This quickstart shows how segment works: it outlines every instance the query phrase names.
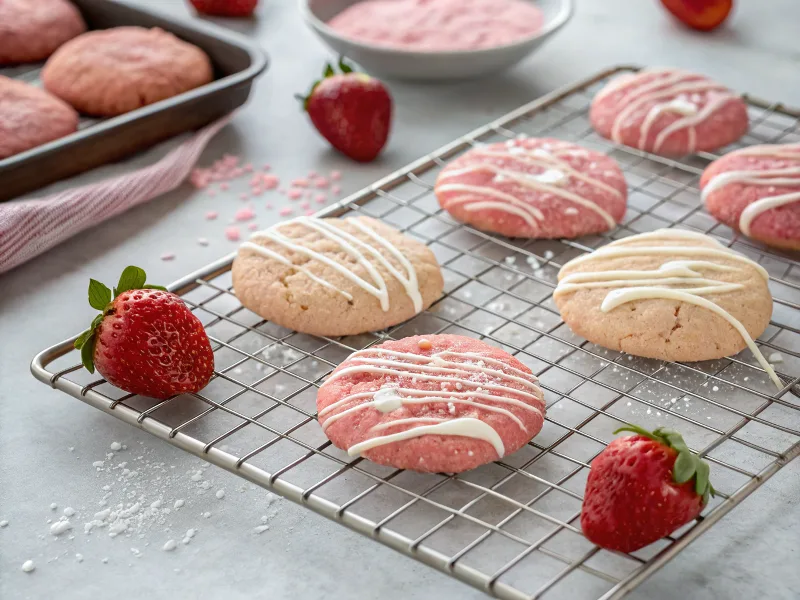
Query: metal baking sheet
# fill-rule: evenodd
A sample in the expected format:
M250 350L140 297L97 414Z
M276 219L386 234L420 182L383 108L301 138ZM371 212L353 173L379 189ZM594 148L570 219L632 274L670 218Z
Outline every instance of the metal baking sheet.
M198 22L184 22L158 15L111 0L72 0L80 10L91 30L130 25L145 27L159 27L203 49L212 59L216 80L196 89L116 117L105 119L82 118L78 132L0 161L0 201L9 200L48 184L123 158L178 134L199 128L232 111L247 100L254 79L267 68L268 61L264 52L241 37L220 28ZM0 68L0 74L38 85L42 63Z
M713 525L800 452L800 265L796 255L778 253L740 237L706 213L699 199L698 177L714 155L701 153L679 162L619 146L595 134L587 118L591 97L609 77L633 68L620 66L550 94L472 132L342 201L320 215L362 214L378 218L427 243L439 259L445 278L445 295L427 311L387 331L342 338L315 337L280 328L243 308L232 292L229 256L171 285L203 322L215 348L216 377L202 393L158 401L125 394L82 369L71 339L44 350L32 362L32 373L41 381L180 448L501 599L620 599ZM331 445L316 422L316 390L330 371L353 351L411 334L462 333L504 348L533 369L545 391L548 415L543 430L522 450L495 463L461 474L420 474L378 466L360 458L353 459ZM569 332L551 301L557 273L563 262L620 237L664 227L677 227L703 232L750 256L768 270L776 305L770 325L757 342L766 355L782 354L776 366L785 386L778 392L748 351L725 359L687 365L640 358L597 347ZM557 136L608 153L621 164L629 185L629 208L623 223L611 233L574 240L526 240L501 238L456 222L439 208L431 186L445 162L479 144L522 136ZM580 534L579 515L589 463L612 438L612 429L625 421L680 428L690 445L710 462L714 485L720 492L698 519L651 546L631 554L612 553L594 546ZM800 112L747 96L752 129L737 145L800 141Z

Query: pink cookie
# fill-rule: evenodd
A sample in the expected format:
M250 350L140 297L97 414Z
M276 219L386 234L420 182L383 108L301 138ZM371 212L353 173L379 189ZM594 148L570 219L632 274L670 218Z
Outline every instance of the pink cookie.
M105 30L91 31L65 44L46 63L41 75L45 87L83 113L100 116L116 116L183 93L212 81L213 71L209 57L200 49L159 28L147 29L139 27L118 27Z
M86 31L86 24L75 6L67 0L0 0L0 65L35 62L47 59L62 44Z
M38 88L0 75L0 160L77 131L78 114L68 105L57 98Z
M700 151L711 151L736 141L747 132L749 123L746 104L732 91L702 75L675 69L646 69L635 73L626 73L615 78L594 97L590 112L591 123L598 133L615 142L664 156L680 156Z
M800 250L800 142L791 144L753 146L729 153L709 165L703 173L700 184L704 201L709 212L720 221L750 237L772 246Z
M529 368L506 352L475 339L454 335L431 335L409 337L356 352L336 368L319 390L317 400L319 422L334 445L354 456L362 456L380 464L423 472L461 472L501 458L516 451L532 439L542 428L545 410L543 394Z
M627 188L623 173L616 162L605 155L571 143L549 138L530 138L476 147L447 165L439 174L435 187L435 192L441 206L455 218L482 230L494 232L510 237L537 238L572 238L613 229L626 213Z

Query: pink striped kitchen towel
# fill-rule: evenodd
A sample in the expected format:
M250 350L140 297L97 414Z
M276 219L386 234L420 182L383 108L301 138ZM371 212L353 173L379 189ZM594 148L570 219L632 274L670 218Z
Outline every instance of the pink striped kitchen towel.
M57 193L43 198L0 203L0 273L10 270L88 228L178 187L188 176L208 143L232 118L227 116L202 129L154 164L101 182Z

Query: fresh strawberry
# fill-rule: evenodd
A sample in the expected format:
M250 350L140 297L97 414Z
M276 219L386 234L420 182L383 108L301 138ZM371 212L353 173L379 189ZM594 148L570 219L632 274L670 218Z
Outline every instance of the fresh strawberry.
M102 312L93 321L91 327L76 339L74 346L80 350L83 364L92 374L96 368L108 382L127 392L159 399L165 399L181 393L198 391L205 387L213 374L214 358L209 340L199 319L189 310L181 299L160 286L146 285L146 273L138 267L129 266L123 272L113 292L100 282L91 279L88 292L90 306Z
M211 16L234 17L248 17L253 14L258 3L258 0L189 0L198 13Z
M625 552L635 551L667 535L698 516L714 491L709 481L709 465L689 450L680 434L671 430L660 428L651 433L635 425L628 425L613 432L630 431L637 435L617 438L592 461L585 492L581 520L582 529L587 538L603 548Z
M365 74L355 72L341 59L339 65L341 73L337 74L329 63L326 67L323 80L315 82L307 97L299 96L315 127L332 146L347 156L357 161L368 162L374 159L386 144L391 128L393 100L382 82Z
M692 28L703 31L709 31L717 27L725 21L732 9L733 0L660 0L664 7L683 23Z

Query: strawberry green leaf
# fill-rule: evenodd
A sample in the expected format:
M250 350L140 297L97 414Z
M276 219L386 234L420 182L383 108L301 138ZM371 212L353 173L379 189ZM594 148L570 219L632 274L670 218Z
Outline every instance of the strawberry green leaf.
M324 71L323 76L325 78L331 77L335 75L335 72L332 65L329 63L327 63Z
M709 478L710 474L710 466L704 461L697 459L696 463L696 467L695 490L697 494L706 498L708 493L713 493L713 487L710 486ZM706 503L707 499L703 501Z
M90 279L88 294L89 304L94 308L102 311L111 300L111 290L103 284L93 279Z
M79 335L76 339L73 344L74 348L80 350L89 338L93 335L94 331L94 326Z
M631 432L663 443L663 441L660 437L649 431L639 426L631 424L626 424L626 425L617 429L613 431L614 435L624 431Z
M85 341L81 349L81 360L84 366L90 373L94 373L95 369L93 359L95 343L95 338L92 333Z
M138 289L142 289L146 282L146 274L144 270L135 266L128 266L123 270L116 288L115 289L115 297L120 294L126 291Z
M338 64L340 71L344 74L352 73L353 72L353 68L345 62L345 57L341 56Z
M683 451L679 453L674 465L673 472L673 477L676 483L682 484L688 481L694 476L697 469L697 458L688 451Z
M148 285L141 286L141 289L150 289L164 291L168 291L166 287L162 286L154 285Z

